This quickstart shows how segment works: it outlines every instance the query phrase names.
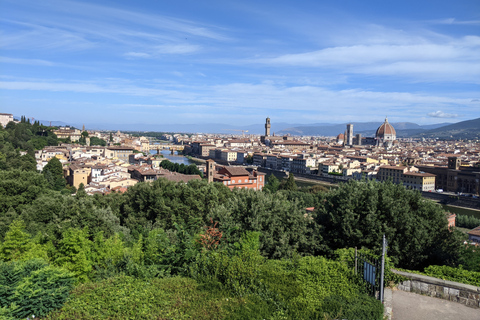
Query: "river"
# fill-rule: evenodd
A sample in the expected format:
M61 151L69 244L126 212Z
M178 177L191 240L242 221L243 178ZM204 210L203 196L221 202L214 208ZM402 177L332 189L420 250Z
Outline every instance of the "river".
M189 159L182 155L179 155L175 150L175 154L172 155L170 150L162 150L161 153L162 156L172 162L175 163L183 164L187 166L191 164L195 164L195 162ZM156 150L152 150L151 149L150 154L154 155L158 154Z

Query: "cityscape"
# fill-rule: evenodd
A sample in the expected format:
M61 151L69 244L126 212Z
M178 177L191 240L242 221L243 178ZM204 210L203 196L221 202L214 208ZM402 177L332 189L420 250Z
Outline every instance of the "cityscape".
M479 0L378 2L374 1L266 1L181 0L175 1L1 0L0 31L0 320L130 319L263 320L325 319L370 320L478 319L480 306L480 32Z

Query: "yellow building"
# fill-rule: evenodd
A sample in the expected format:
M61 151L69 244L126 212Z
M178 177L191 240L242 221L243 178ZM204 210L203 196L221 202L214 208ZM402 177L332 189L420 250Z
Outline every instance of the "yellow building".
M91 168L86 166L83 166L75 164L71 164L68 168L66 174L66 178L69 185L73 186L78 189L81 183L85 186L91 182Z
M422 191L435 191L435 180L436 176L434 174L426 173L414 172L404 173L403 183L406 187L412 189Z

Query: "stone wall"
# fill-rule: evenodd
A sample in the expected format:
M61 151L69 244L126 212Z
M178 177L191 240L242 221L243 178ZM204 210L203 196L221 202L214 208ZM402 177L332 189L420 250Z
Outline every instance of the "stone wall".
M479 308L480 306L480 287L449 281L427 276L392 270L394 273L409 278L397 286L399 290L417 293L439 298L460 303L470 307Z

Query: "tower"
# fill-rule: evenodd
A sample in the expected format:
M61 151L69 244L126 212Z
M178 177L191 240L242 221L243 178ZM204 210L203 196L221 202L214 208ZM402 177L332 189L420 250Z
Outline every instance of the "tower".
M459 170L460 166L460 159L457 157L448 157L448 169Z
M270 135L270 129L271 125L270 122L270 118L268 117L266 118L265 131L265 137L271 136Z
M346 137L346 141L345 145L353 146L353 124L347 124Z
M214 182L213 181L214 174L215 170L215 163L213 160L209 159L207 160L206 161L206 171L207 179L208 183Z

